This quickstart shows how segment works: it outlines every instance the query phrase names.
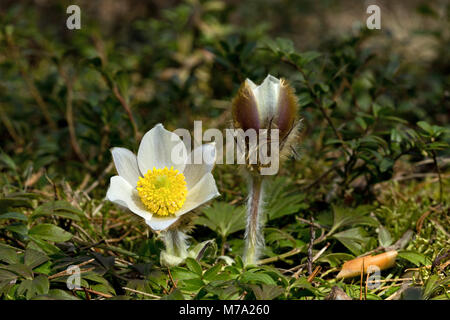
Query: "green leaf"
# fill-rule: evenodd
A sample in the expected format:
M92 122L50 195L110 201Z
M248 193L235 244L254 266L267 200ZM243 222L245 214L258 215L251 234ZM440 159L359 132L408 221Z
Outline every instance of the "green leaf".
M186 260L186 264L188 268L188 269L197 274L200 276L202 275L202 269L200 265L195 259L191 258L187 258Z
M431 260L423 254L415 251L400 251L399 250L398 257L405 259L414 264L418 267L427 265L431 263Z
M34 268L40 265L49 260L49 258L45 253L32 249L28 248L25 252L24 259L24 263L33 269Z
M378 239L380 246L385 247L385 248L389 246L393 243L393 240L389 232L384 226L380 225L379 228L378 235Z
M19 257L14 248L0 243L0 261L3 261L9 264L19 263Z
M80 300L79 298L63 290L59 289L52 289L48 291L48 294L44 295L40 295L33 298L33 300Z
M215 202L212 206L203 210L204 215L197 218L195 222L198 225L202 225L206 226L212 230L216 232L223 237L226 237L231 234L238 231L245 229L245 207L235 207L225 202Z
M370 239L367 235L365 231L360 227L356 227L358 228L353 228L334 234L334 238L338 240L345 246L355 255L359 255L365 252L365 249Z
M276 283L272 277L267 274L263 273L257 273L249 271L246 272L241 275L241 281L244 283L254 283L259 284L257 283L272 285L276 285Z
M22 213L16 212L9 212L1 214L0 215L0 220L5 219L12 219L24 221L28 221L28 217Z
M216 276L220 271L222 267L222 263L217 263L217 264L208 270L203 274L203 279L209 281L210 281L214 280Z
M28 229L26 225L22 223L16 223L8 225L4 228L10 231L18 234L25 237L28 235Z
M266 192L267 196L266 211L267 215L263 219L272 220L280 218L284 216L296 213L309 207L305 200L306 194L302 193L292 193L292 186L288 178L284 177L277 177L268 181L267 182L267 188Z
M51 224L38 224L29 230L29 235L35 237L39 239L52 241L57 242L62 242L67 241L71 239L73 235L66 231L61 228Z
M18 263L14 263L16 264L12 264L5 266L0 266L0 269L2 269L10 271L15 273L20 276L21 276L26 279L32 279L33 277L33 273L31 268L24 264Z
M184 296L183 295L179 289L175 289L168 295L167 295L160 299L163 300L185 300Z
M83 213L79 210L75 208L68 202L63 200L55 201L45 203L37 208L31 216L32 220L42 216L46 216L54 215L69 219L75 220L76 221L80 221L80 216L83 216Z
M38 237L30 236L32 240L28 246L38 251L41 250L41 251L46 253L47 254L54 254L61 253L60 249L54 245L47 242L48 241L43 240Z
M17 279L18 277L19 276L15 273L0 268L0 282L7 281L5 282L9 282Z
M196 273L187 269L180 267L173 267L171 268L171 272L172 274L174 279L185 280L197 278L199 278L199 275Z
M433 129L431 125L424 121L420 121L416 123L418 124L417 125L427 133L430 135L433 135Z
M388 158L383 158L380 164L380 170L381 172L385 172L389 170L393 167L394 163L394 161L392 159Z
M204 285L204 283L201 279L197 278L193 279L183 280L183 290L192 291L197 291L201 289Z
M333 233L341 227L357 225L364 225L377 226L378 222L374 219L367 216L373 208L372 206L362 205L356 208L357 209L338 207L333 205L333 217L334 217L332 229L330 230L329 234Z
M259 300L272 300L280 295L284 293L285 289L283 287L276 285L270 285L264 284L260 285L252 284L250 287L255 295L256 299Z
M320 257L317 261L318 262L324 262L329 263L331 267L335 267L339 266L345 261L350 260L355 258L355 256L347 253L329 253L331 254L324 255Z

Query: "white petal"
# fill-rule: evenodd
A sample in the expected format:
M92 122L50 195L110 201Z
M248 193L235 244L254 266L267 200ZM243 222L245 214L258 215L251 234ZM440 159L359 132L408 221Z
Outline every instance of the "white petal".
M278 100L280 87L280 80L270 75L268 75L260 86L252 90L258 105L258 110L260 115L260 119L269 119L273 117L276 113L276 108L278 104Z
M170 168L172 165L175 170L179 170L179 172L183 172L187 158L187 152L184 144L178 135L167 130L160 124L158 124L146 133L142 139L138 152L137 158L140 171L144 175L148 170L152 170L154 166L158 169L166 167Z
M247 78L246 81L249 86L252 90L256 89L258 86L251 80Z
M110 185L106 195L107 199L119 205L126 207L134 213L143 218L147 220L152 218L152 213L146 210L139 197L135 188L130 185L123 177L119 176L113 176L110 181Z
M117 171L119 175L125 179L131 186L136 186L138 179L140 175L136 156L129 150L125 148L116 148L111 149L113 160Z
M148 220L146 220L146 224L151 228L156 231L163 230L167 228L171 225L176 221L178 220L178 217L158 218L155 216Z
M216 158L216 150L215 143L209 143L198 147L193 150L188 157L188 163L187 163L183 173L185 177L187 189L189 190L193 188L197 183L206 173L210 173L214 166Z
M212 199L220 195L217 188L213 175L210 173L206 173L200 180L192 189L188 190L186 200L182 207L179 211L175 213L177 217L194 209Z

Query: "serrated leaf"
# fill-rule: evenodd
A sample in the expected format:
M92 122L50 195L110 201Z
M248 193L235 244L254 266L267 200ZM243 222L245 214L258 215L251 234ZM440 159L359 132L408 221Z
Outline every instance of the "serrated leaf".
M272 220L280 218L284 216L296 213L300 210L309 208L305 200L306 194L302 193L292 193L292 186L286 177L276 177L276 178L269 180L266 187L267 201L265 208L267 214L262 220Z
M366 225L377 226L378 222L374 219L367 216L373 208L372 206L363 205L354 209L352 208L346 208L335 206L333 206L333 226L331 230L330 229L330 234L334 233L338 229L346 226L361 225Z
M198 274L187 269L180 267L172 267L171 270L172 274L174 279L185 280L197 278L200 276Z
M365 252L365 248L367 244L370 239L367 235L363 228L358 227L356 228L352 228L335 234L332 236L338 240L354 254L359 255Z
M18 277L19 276L15 273L8 271L9 270L0 269L0 282L7 281L5 282L9 282L17 279Z
M222 267L222 265L221 263L217 263L217 264L208 270L203 274L203 279L210 281L215 280L215 278L220 271Z
M6 245L4 245L0 243L0 261L3 261L9 264L19 263L19 257L15 249Z
M2 269L10 271L15 273L20 276L21 276L26 279L32 279L33 277L33 273L31 268L24 264L20 263L14 263L16 264L12 264L5 266L0 266L0 269Z
M245 208L241 207L235 207L225 202L215 202L212 206L203 210L204 215L197 218L195 222L198 225L202 225L206 226L212 230L216 232L223 237L226 237L231 234L238 231L245 229Z
M25 252L24 259L24 263L32 269L40 265L49 260L49 257L44 253L33 249L27 248Z
M190 270L195 273L199 275L200 277L202 274L202 269L200 265L195 259L191 258L187 258L186 260L186 264L189 269Z

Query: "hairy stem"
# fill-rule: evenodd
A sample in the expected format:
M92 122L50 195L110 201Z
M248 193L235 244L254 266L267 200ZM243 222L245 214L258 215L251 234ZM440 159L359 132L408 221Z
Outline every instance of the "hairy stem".
M181 263L185 260L188 255L188 245L187 240L188 236L183 232L178 229L170 229L162 232L162 239L165 245L165 250L161 252L160 261L161 259L161 264L168 266L175 266Z
M250 193L247 214L247 223L245 237L246 242L244 256L244 262L246 265L251 264L257 264L261 250L264 246L264 240L261 228L261 220L263 212L263 177L259 176L250 176Z
M178 257L183 257L187 256L187 247L188 249L187 240L187 235L183 232L179 230L175 229L171 230L166 230L163 236L163 240L165 244L167 252L173 255L180 256Z

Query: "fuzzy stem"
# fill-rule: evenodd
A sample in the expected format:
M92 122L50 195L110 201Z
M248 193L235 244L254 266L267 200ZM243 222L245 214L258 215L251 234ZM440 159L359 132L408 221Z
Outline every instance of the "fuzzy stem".
M250 176L250 194L247 213L247 223L245 237L246 243L244 257L244 261L245 265L253 264L257 264L261 250L264 246L264 238L261 229L261 219L263 212L263 176Z
M183 232L178 229L168 229L170 230L163 231L161 235L166 249L161 252L161 264L168 266L174 266L179 264L183 262L188 255L188 245L187 240L188 236Z
M171 254L179 257L183 257L187 256L187 252L188 246L186 241L187 237L187 235L183 232L177 229L173 229L175 230L168 230L164 233L163 238L163 240L165 244L167 252Z

